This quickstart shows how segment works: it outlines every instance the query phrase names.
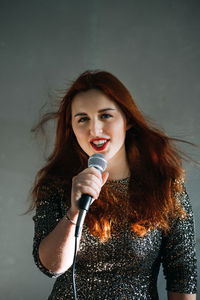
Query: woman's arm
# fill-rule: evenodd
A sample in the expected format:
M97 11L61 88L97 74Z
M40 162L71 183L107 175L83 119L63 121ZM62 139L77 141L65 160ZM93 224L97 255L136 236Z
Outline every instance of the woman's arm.
M51 181L46 184L41 186L38 193L36 211L35 215L33 219L35 226L34 230L33 249L33 254L34 260L38 268L46 275L50 277L59 277L61 271L60 264L60 259L65 261L68 268L71 262L67 263L64 257L61 255L64 250L65 254L65 244L67 244L67 238L69 243L68 247L72 248L72 252L75 243L74 238L74 234L75 226L68 220L64 216L66 209L69 210L70 202L69 200L66 200L66 194L65 190L62 185L58 182ZM76 214L72 215L68 210L68 215L74 223L76 220ZM68 260L71 256L69 251ZM70 246L70 239L71 241L71 247Z
M176 193L177 200L181 204L187 215L185 217L174 219L171 224L171 228L168 234L163 236L162 247L162 257L163 269L165 277L167 281L167 287L166 287L169 292L169 299L194 299L196 293L197 287L197 264L195 246L195 237L194 222L192 208L189 197L184 186L182 193Z
M196 300L196 294L185 294L172 292L168 291L168 300Z
M75 243L75 224L78 217L79 210L78 206L80 198L82 194L87 194L91 195L93 199L97 199L100 192L102 186L108 178L108 173L101 174L97 169L93 168L87 168L82 172L72 179L71 202L71 206L67 213L70 220L67 220L65 216L58 222L52 231L41 240L38 251L39 259L42 265L48 270L50 270L51 273L60 274L64 272L69 269L73 262ZM51 220L46 220L46 224L52 222ZM48 216L42 215L47 219L48 219ZM79 237L78 244L80 240Z
M75 241L75 227L77 227L64 217L63 217L51 233L42 240L39 246L39 256L40 260L44 267L54 273L60 274L64 272L72 265L73 261ZM71 212L69 210L67 214L72 221L75 222L79 214L74 214ZM80 239L79 237L78 244L79 244Z

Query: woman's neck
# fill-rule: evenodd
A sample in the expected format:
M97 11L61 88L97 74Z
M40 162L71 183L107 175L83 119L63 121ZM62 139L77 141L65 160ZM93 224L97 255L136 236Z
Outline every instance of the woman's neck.
M109 172L109 176L108 180L114 180L126 178L130 176L130 171L128 161L126 155L123 156L125 157L120 157L120 159L111 159L111 161L109 161L108 166L106 170Z

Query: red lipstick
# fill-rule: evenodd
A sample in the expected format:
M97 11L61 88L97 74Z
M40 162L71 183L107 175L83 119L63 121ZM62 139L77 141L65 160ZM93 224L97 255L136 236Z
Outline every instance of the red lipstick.
M99 138L94 138L96 139L91 139L90 142L91 145L95 151L101 151L105 150L106 146L107 148L108 143L110 140L111 139ZM96 143L94 142L99 142L99 143L94 144ZM100 140L101 141L103 142L101 144Z

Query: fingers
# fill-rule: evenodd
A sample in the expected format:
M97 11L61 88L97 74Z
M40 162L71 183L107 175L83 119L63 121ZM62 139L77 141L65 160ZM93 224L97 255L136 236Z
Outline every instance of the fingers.
M86 169L80 173L72 179L71 203L72 206L78 208L79 199L80 199L82 194L89 194L93 199L94 200L98 198L102 186L106 181L108 177L107 171L103 176L98 170L93 167L91 167Z
M88 178L86 177L78 177L73 180L73 187L74 195L76 199L79 199L82 194L87 194L91 195L94 199L98 198L98 195L101 188L101 183L97 181L95 177Z

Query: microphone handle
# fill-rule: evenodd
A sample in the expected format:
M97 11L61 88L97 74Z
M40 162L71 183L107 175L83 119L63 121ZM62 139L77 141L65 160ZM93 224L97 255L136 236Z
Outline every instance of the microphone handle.
M89 209L92 199L92 197L91 196L87 194L83 194L81 197L79 206L80 208L80 209L77 221L75 232L75 237L79 237L79 236L81 232L82 228L87 212Z

